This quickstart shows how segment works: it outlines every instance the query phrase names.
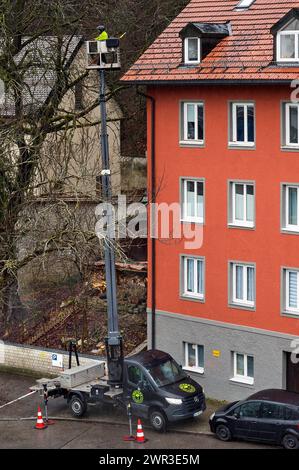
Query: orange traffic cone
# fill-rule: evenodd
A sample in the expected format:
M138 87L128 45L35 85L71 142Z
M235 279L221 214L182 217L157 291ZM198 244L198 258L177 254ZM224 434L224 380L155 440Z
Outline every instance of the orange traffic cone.
M37 424L36 422L35 429L41 430L47 428L47 424L46 426L45 424L42 417L41 409L42 408L38 407Z
M145 443L146 441L143 430L142 426L141 421L142 420L138 419L137 429L136 442L139 443Z

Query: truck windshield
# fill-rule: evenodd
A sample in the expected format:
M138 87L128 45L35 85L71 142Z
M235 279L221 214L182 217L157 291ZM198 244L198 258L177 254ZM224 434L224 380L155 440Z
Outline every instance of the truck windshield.
M174 360L167 360L166 362L160 363L148 368L147 369L153 379L159 388L168 385L178 382L186 378L187 376L178 365Z

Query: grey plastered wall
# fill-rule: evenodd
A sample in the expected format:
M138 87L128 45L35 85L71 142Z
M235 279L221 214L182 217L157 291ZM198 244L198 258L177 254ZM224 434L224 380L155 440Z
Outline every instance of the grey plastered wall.
M172 355L180 364L184 365L183 342L188 342L203 345L205 349L205 371L203 375L188 373L205 388L206 395L212 398L231 401L243 399L259 390L269 388L285 388L285 357L284 352L292 352L291 341L296 337L274 332L250 328L176 314L157 311L156 316L156 348L166 351ZM229 380L233 377L232 356L233 351L254 355L254 386L236 383ZM149 346L151 343L151 313L148 312ZM213 351L220 351L220 358L214 357Z

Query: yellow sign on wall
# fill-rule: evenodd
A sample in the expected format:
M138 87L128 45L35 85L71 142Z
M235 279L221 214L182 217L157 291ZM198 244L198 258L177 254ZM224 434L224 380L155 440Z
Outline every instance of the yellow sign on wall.
M39 354L39 358L42 359L47 359L49 357L49 353L45 352L40 352Z
M213 356L217 358L219 358L221 355L221 351L219 350L213 350Z

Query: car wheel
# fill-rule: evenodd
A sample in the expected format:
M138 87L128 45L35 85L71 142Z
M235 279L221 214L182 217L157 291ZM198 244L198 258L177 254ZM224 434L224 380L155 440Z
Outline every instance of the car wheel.
M85 413L87 409L87 405L86 402L79 397L77 396L73 396L70 401L69 405L73 415L76 417L82 417Z
M223 424L221 424L216 427L216 434L218 438L222 441L230 441L232 437L231 432L227 426Z
M150 423L153 429L158 432L165 432L167 428L167 420L164 414L161 412L157 410L155 410L151 412L149 417Z
M289 434L288 434L284 436L282 443L284 448L287 449L298 449L299 447L299 442L295 435Z

